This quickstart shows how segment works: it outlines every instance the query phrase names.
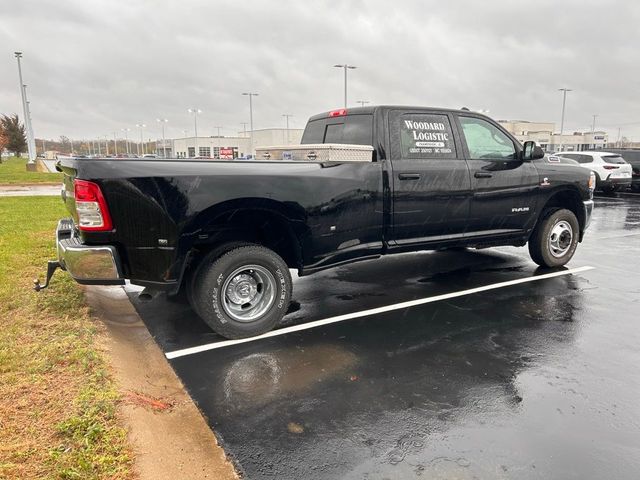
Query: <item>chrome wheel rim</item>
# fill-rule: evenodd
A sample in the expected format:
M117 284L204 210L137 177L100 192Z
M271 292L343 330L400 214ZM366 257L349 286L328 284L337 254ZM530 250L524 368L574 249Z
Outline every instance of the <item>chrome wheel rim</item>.
M225 313L233 319L240 322L252 322L266 314L275 302L277 288L275 278L266 268L258 265L246 265L238 268L231 273L224 282L222 289L222 305Z
M561 220L554 225L549 235L549 250L552 255L557 258L564 256L568 252L571 247L573 238L573 231L571 226L567 221Z

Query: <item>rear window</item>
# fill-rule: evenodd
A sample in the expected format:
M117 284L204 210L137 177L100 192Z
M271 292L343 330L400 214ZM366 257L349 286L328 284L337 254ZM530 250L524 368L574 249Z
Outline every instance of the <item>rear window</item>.
M622 156L618 155L603 155L602 158L603 159L605 163L612 164L623 164L627 163L623 158Z
M308 122L302 137L301 144L312 144L333 143L340 144L373 145L373 115L367 114L365 115L349 115L340 117L324 118Z

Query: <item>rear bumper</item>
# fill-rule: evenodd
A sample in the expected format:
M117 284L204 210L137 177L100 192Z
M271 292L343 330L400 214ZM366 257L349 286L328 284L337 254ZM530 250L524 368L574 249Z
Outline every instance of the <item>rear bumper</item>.
M56 240L59 265L70 274L80 284L98 284L117 285L124 284L120 260L115 247L107 245L92 246L83 244L76 235L72 219L61 219L58 224L56 231Z
M606 179L601 181L601 186L607 187L616 186L630 186L632 182L632 177L620 178L613 178L609 177Z

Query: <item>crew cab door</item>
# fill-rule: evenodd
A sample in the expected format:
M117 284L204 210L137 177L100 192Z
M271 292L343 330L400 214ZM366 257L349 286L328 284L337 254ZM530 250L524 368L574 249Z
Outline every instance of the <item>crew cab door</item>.
M464 152L470 171L473 191L468 222L468 236L509 234L533 227L535 220L537 193L539 186L539 176L533 163L521 161L520 147L500 126L484 117L457 113L456 117L463 141Z
M392 195L391 245L427 244L461 237L468 221L471 186L468 168L461 150L461 144L454 134L453 119L449 112L425 111L391 110L388 116L388 130L390 138L390 153L391 167L390 184Z

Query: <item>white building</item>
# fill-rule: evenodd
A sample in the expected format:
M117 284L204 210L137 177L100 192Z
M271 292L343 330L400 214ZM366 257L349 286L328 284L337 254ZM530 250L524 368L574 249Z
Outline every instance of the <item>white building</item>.
M246 156L252 154L251 141L251 133L249 130L245 136L243 131L236 136L185 137L172 140L170 145L168 140L166 147L167 157L187 158L194 157L202 157L218 159L231 159ZM270 128L272 129L261 129L253 131L253 147L260 146L285 145L294 145L299 144L302 137L303 129ZM162 157L162 141L160 141L158 154Z
M606 146L608 139L608 135L605 131L585 132L576 132L560 135L555 133L555 124L550 122L539 122L498 120L498 122L502 125L521 142L530 141L534 141L544 150L548 152L561 151L578 151L598 149L602 149Z

